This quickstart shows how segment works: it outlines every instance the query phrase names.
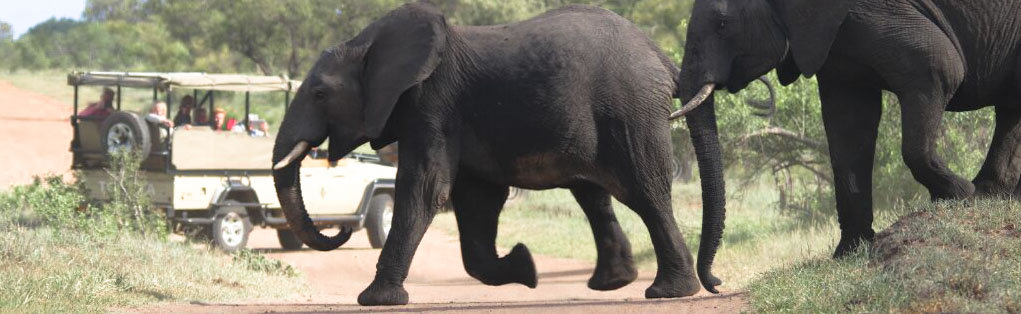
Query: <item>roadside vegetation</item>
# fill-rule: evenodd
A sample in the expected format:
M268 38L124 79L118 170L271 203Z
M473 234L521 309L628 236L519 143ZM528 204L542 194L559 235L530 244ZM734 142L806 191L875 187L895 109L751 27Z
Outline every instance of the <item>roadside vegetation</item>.
M37 178L33 184L13 187L0 194L0 312L101 312L113 307L136 306L158 302L217 301L289 297L306 289L298 273L290 266L247 250L232 256L191 243L169 241L163 217L151 210L137 166L139 159L122 154L116 167L109 170L114 200L105 204L91 203L85 198L80 184L66 182L60 177Z
M912 207L921 210L907 215L878 235L871 252L863 250L850 257L836 260L821 256L802 262L792 263L780 269L768 272L748 285L752 309L757 312L831 313L836 312L1013 313L1021 313L1021 205L1013 201L979 201L971 203L920 203Z

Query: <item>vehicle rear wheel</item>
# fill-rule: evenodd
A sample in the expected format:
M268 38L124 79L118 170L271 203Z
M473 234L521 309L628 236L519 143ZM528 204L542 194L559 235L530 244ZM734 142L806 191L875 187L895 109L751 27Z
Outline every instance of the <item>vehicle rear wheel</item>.
M132 149L140 151L143 155L147 155L150 151L152 144L147 123L141 116L129 112L119 111L113 113L104 120L100 129L101 135L101 145L105 152L112 153L119 150Z
M227 201L227 205L219 208L216 213L210 229L212 240L214 245L224 251L229 252L233 252L243 248L246 246L250 233L253 227L244 207L233 205L237 203L233 201Z
M382 248L384 245L391 227L391 223L393 215L393 207L394 202L392 196L386 193L381 193L373 196L370 202L366 219L366 227L370 243L373 248Z
M298 250L303 247L303 243L299 237L292 231L288 229L276 229L277 234L279 242L282 248L286 250Z

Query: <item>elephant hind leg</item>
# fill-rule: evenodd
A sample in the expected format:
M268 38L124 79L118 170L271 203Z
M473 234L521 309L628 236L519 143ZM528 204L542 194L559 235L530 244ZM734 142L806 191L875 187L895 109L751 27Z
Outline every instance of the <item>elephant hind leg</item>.
M571 192L584 211L589 221L595 241L598 255L595 271L588 282L588 287L594 290L606 291L618 289L634 281L637 277L638 273L635 267L630 243L621 228L613 211L610 194L604 189L593 184L583 183L571 188Z
M512 283L519 283L534 289L537 285L537 273L531 254L525 245L519 243L504 257L499 257L495 245L499 215L510 191L507 186L495 185L465 176L459 176L455 182L452 193L454 209L460 235L462 258L465 269L469 275L487 285L502 285Z
M981 169L973 181L977 196L996 197L1006 197L1019 195L1019 177L1021 177L1021 158L1018 158L1021 153L1021 109L1016 106L1009 107L996 107L996 119L995 132L988 153Z

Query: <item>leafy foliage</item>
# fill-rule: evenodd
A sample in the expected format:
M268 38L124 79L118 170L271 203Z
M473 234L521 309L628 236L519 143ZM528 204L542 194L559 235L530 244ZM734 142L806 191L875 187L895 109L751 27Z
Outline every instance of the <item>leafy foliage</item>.
M15 187L0 193L0 312L101 312L115 306L129 306L158 302L179 302L199 300L243 300L255 297L287 297L304 289L302 281L293 280L299 273L287 264L266 258L258 252L244 251L233 257L234 263L224 263L226 257L218 250L197 249L190 244L168 241L163 217L155 212L148 200L144 177L138 171L140 160L136 153L125 152L115 155L108 188L113 200L104 204L89 203L80 183L68 183L60 176L37 178L33 184Z
M245 266L249 270L266 273L272 275L276 275L290 277L298 277L299 271L288 264L276 259L269 259L264 254L248 249L242 249L233 254L232 258L234 263Z
M13 187L11 191L0 194L0 213L6 220L0 220L0 228L13 228L17 226L48 226L56 233L73 232L98 237L117 237L127 234L135 234L144 237L165 238L168 231L163 216L154 211L149 200L146 182L143 173L138 170L141 160L135 153L123 153L115 154L112 168L107 170L110 177L107 188L110 193L111 201L104 204L92 202L85 197L84 184L79 180L74 183L67 183L61 176L51 176L44 179L37 177L33 184Z

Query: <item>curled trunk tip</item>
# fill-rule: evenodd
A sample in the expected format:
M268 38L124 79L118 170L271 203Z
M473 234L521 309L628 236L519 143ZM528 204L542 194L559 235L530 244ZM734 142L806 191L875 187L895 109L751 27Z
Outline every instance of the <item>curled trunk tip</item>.
M322 251L329 251L337 248L345 243L350 237L352 233L341 230L336 236L327 236L321 233L309 216L303 201L300 185L300 163L296 163L292 162L278 169L273 169L274 182L281 207L290 229L307 245L311 248ZM307 149L303 149L294 160L300 160L305 157ZM298 144L295 148L299 148L302 144ZM282 158L282 162L288 158Z

